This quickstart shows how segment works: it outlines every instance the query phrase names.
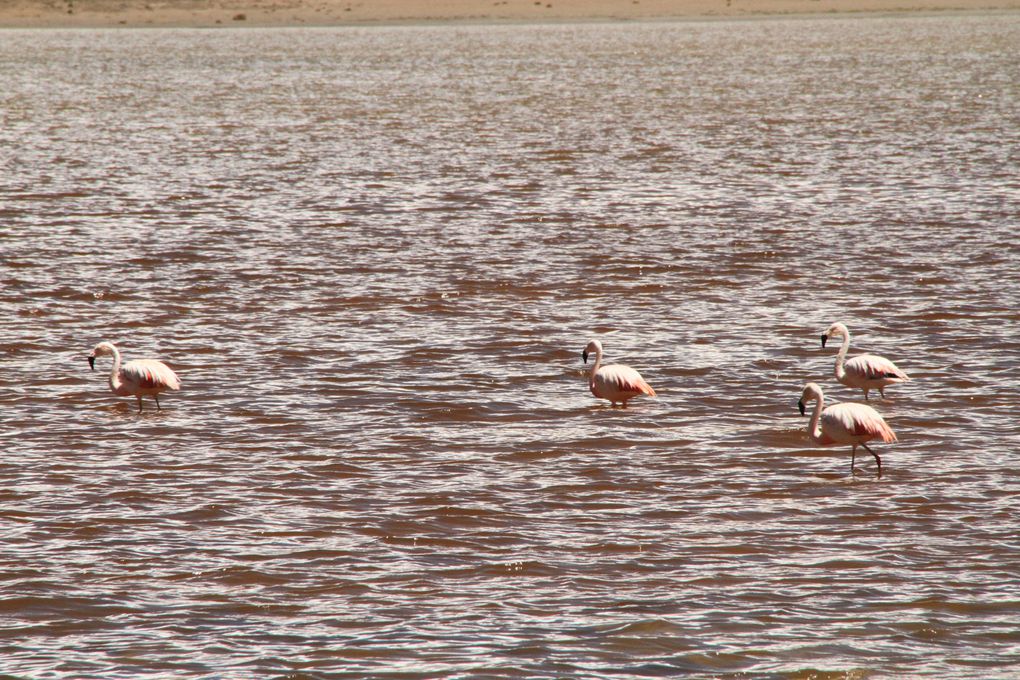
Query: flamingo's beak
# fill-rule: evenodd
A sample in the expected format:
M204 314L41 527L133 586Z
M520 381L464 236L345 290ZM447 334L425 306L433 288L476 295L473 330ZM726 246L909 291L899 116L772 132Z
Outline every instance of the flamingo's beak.
M589 355L587 350L583 350L582 353L582 358L584 363L587 363L587 360Z
M91 369L94 371L94 367L95 357L91 355L87 357Z
M805 406L803 402L803 400L799 400L798 403L798 407L800 412L802 416L805 415L805 410L806 412Z
M826 344L828 337L826 334L822 334L821 337L821 342L823 349L826 345Z

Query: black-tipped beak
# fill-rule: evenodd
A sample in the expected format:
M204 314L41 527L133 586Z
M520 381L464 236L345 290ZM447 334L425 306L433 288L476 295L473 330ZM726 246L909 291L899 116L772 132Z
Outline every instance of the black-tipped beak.
M826 345L826 344L828 337L826 334L822 334L821 337L821 342L823 349Z
M802 416L805 415L806 410L805 406L802 400L798 400L798 407L800 412Z
M586 349L585 351L582 351L582 358L584 363L587 363L587 360L589 355Z
M88 361L91 369L94 371L95 356L88 356Z

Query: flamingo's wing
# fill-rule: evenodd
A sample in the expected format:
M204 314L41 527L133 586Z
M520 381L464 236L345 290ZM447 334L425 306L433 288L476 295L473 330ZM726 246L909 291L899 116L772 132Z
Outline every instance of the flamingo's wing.
M124 380L129 381L147 389L158 388L166 388L179 391L181 383L174 371L165 364L156 360L134 360L125 364L121 370Z
M862 378L871 380L892 379L909 380L908 376L891 361L883 357L869 354L863 354L855 357L845 362L844 369Z
M639 393L654 397L656 394L652 387L642 378L638 371L626 365L614 364L600 368L599 377L607 386L620 392L626 392Z
M867 436L871 438L879 438L888 443L898 441L895 434L880 414L872 408L864 404L852 403L840 403L827 408L823 414L832 424L855 436Z

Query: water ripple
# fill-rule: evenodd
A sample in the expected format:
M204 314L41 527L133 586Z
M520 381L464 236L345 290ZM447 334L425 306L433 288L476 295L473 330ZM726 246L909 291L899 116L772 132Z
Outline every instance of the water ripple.
M4 31L0 43L3 191L0 284L4 463L0 467L4 672L27 677L557 677L980 678L1017 672L1020 544L1015 538L1018 381L1015 249L1017 115L1020 24L1010 15L633 24L208 31ZM848 450L815 448L795 405L803 382L820 381L832 401L861 398L833 381L834 354L817 337L835 319L851 326L854 349L891 356L915 378L873 401L900 437L882 450L884 474L849 474ZM175 367L185 387L144 412L108 393L103 364L90 373L84 356L101 339L117 342L129 359L156 355ZM611 360L635 365L660 395L616 410L589 395L579 351L598 334Z

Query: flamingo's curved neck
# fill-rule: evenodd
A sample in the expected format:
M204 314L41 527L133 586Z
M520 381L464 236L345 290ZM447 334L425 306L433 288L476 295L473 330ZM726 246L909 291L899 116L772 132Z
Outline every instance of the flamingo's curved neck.
M841 381L846 374L844 366L844 361L850 345L850 333L845 329L842 335L842 343L835 362L835 376L837 380Z
M595 354L595 358L589 373L589 382L593 381L595 375L598 371L601 366L601 364L603 353L601 348L597 348Z
M121 356L118 349L114 346L112 346L113 361L109 379L110 385L113 390L117 390L121 384L120 370L121 366Z
M819 424L821 414L823 410L823 399L821 395L818 395L808 427L808 433L811 438L817 442L821 437L821 430Z

